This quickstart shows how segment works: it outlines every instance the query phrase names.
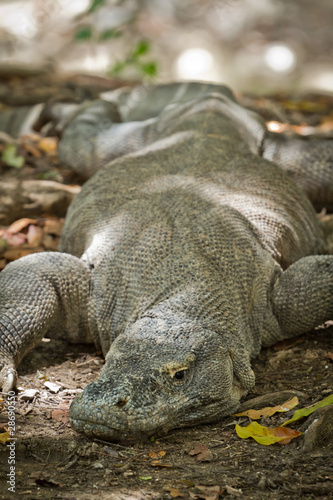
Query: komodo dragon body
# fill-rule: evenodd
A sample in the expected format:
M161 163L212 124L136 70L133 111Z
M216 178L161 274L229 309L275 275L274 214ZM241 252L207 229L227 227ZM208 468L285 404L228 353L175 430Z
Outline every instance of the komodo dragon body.
M61 240L60 252L31 255L10 264L0 275L1 383L6 392L15 385L17 366L25 354L45 335L66 331L71 341L92 342L105 354L105 364L97 381L92 383L73 401L70 411L71 425L79 432L111 440L125 436L150 435L165 432L173 428L217 421L236 410L241 396L252 388L255 380L250 363L262 347L307 331L333 317L333 256L326 255L323 232L309 198L317 205L333 205L332 141L290 139L269 134L259 116L239 106L227 87L194 83L168 85L115 92L111 102L97 101L76 109L65 125L58 151L62 160L87 176L96 171L70 206Z

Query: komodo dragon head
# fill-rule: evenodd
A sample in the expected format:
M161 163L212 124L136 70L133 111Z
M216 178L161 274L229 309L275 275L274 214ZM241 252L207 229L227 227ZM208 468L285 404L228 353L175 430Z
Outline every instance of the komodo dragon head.
M217 421L237 408L241 396L254 385L254 376L249 363L245 365L243 356L239 353L236 360L232 351L226 346L220 333L204 328L197 323L184 318L176 323L167 314L163 317L153 314L140 319L114 341L106 357L106 362L98 380L92 383L73 401L70 411L71 423L74 429L87 435L108 440L115 440L126 437L141 437L163 434L172 428L195 425Z

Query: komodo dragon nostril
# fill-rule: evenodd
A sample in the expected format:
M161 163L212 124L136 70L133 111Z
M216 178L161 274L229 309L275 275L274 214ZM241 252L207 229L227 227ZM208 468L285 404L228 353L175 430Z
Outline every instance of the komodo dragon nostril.
M115 405L116 407L121 409L122 408L127 404L128 400L128 398L126 399L119 399L117 403Z

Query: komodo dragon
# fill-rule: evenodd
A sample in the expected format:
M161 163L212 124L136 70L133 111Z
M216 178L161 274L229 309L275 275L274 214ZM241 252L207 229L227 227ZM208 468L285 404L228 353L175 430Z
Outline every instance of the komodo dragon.
M90 384L74 400L70 409L71 425L79 432L109 440L127 436L154 435L179 427L215 422L238 409L240 397L253 388L255 379L250 363L263 347L307 331L333 317L333 255L326 255L323 231L310 200L317 206L333 207L333 145L331 140L306 141L269 134L260 117L237 104L230 90L223 86L193 83L144 87L114 92L110 102L96 101L75 109L66 120L59 147L60 159L87 177L95 172L70 206L61 238L60 251L31 255L10 264L0 275L0 383L5 391L12 389L16 381L16 369L23 356L46 335L66 331L71 342L95 342L105 355L105 364L97 381Z

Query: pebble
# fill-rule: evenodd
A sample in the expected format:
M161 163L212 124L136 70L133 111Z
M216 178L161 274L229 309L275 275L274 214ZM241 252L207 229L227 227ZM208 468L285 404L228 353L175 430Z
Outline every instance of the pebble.
M47 380L44 384L44 386L48 389L53 393L58 393L62 386L56 384L48 381Z
M19 394L19 398L22 400L33 400L35 397L39 392L37 389L28 389L23 392L24 393Z

